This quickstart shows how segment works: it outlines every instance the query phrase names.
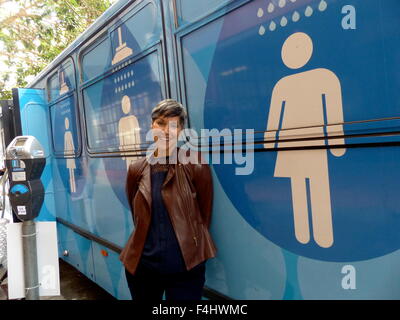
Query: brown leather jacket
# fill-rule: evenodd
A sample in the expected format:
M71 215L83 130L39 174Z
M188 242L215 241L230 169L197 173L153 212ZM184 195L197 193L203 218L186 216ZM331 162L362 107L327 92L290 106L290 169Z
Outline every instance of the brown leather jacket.
M207 164L183 164L179 163L170 165L163 185L161 193L179 244L188 271L192 268L203 261L216 256L216 248L208 230L210 225L211 219L213 195L212 179L210 169ZM132 213L135 229L121 253L120 258L125 267L133 275L140 260L150 224L151 214L151 178L150 165L145 157L130 165L127 176L126 185L126 192Z

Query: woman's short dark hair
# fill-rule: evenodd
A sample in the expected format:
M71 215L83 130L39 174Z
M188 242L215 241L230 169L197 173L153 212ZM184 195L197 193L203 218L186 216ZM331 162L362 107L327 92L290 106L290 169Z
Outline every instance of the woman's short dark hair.
M173 99L166 99L160 102L153 108L151 116L152 118L152 122L161 117L174 117L179 116L179 121L181 126L183 128L186 117L186 112L182 105L180 103Z

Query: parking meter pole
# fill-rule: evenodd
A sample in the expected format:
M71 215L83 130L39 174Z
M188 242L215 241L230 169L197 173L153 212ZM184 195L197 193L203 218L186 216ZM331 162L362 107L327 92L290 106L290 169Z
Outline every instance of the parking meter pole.
M46 160L43 148L35 137L31 136L18 136L9 144L6 150L6 164L9 175L9 182L10 186L9 193L9 199L13 211L22 223L23 261L24 273L25 295L26 300L39 300L39 281L37 260L36 229L34 219L38 216L44 200L44 188L40 178L46 164Z
M26 300L39 300L39 287L38 274L37 259L36 236L36 226L33 220L31 220L22 222L22 232L23 252L24 274L24 278L26 294Z

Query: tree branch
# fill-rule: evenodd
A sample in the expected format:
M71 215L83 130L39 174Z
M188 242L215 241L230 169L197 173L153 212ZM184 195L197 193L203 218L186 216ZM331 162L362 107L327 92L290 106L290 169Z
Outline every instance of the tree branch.
M10 15L2 20L0 20L0 27L1 27L13 24L15 21L21 18L28 17L41 17L41 15L37 14L28 13L28 10L32 8L37 7L38 1L33 1L30 5L26 7L20 8L18 12L14 14ZM1 1L10 1L8 0L0 0Z
M0 56L1 56L13 59L14 60L20 60L25 62L29 64L37 63L38 61L34 59L29 59L31 58L27 57L16 56L15 53L11 53L3 51L0 51Z

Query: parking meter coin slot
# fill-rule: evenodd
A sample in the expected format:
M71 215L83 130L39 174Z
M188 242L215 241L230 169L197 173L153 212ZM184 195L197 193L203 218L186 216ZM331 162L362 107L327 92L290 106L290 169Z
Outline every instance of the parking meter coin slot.
M29 187L23 184L16 184L11 187L10 192L10 196L9 194L10 200L15 205L23 205L27 203L31 200L31 191Z
M11 193L16 195L25 194L29 192L29 188L26 185L22 184L17 184L13 186L10 191Z

